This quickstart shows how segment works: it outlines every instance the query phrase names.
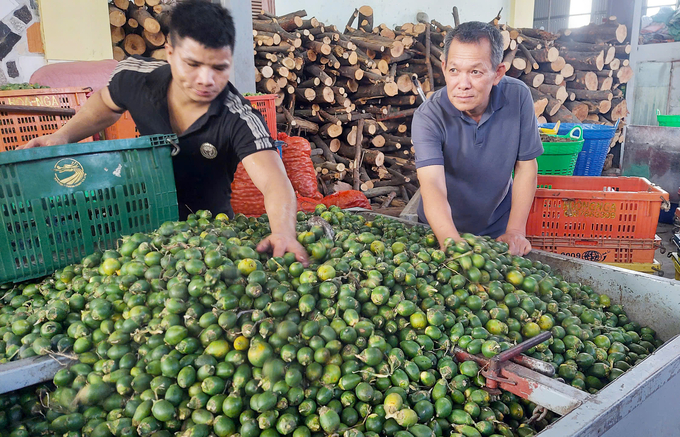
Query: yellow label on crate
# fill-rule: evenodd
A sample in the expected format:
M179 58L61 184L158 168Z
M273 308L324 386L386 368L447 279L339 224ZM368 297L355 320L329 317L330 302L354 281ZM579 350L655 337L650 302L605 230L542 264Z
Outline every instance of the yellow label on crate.
M80 185L85 179L87 175L79 162L71 158L65 158L58 161L54 166L55 176L55 181L63 186L71 188Z
M616 204L612 202L594 201L564 200L562 206L567 217L590 217L608 219L616 219Z
M46 95L42 96L36 96L14 97L9 97L6 104L10 105L33 106L37 106L60 107L61 105L57 96L53 95Z

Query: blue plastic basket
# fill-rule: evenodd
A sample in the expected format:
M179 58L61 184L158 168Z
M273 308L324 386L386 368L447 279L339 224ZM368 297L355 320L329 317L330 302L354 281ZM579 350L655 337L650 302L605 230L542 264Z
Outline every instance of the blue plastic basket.
M579 153L573 175L576 176L600 176L602 171L610 143L618 126L618 122L613 126L590 124L582 124L584 143L582 151ZM559 135L566 135L573 127L579 125L572 123L561 123L558 132ZM539 127L550 128L554 127L554 123L541 124Z

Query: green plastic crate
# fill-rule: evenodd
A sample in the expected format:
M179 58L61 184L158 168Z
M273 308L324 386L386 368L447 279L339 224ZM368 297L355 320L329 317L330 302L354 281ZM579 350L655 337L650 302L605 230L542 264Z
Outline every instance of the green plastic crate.
M661 115L660 110L657 109L657 119L659 126L674 127L680 127L680 115Z
M123 235L154 230L167 220L178 220L177 198L171 156L171 141L175 143L176 135L156 135L130 139L94 142L3 152L0 156L0 283L15 282L47 275L57 269L76 262L93 252L114 248L117 240Z
M583 131L580 126L575 126L567 135L550 135L560 138L567 138L574 141L558 143L543 142L544 153L537 158L538 170L538 174L545 175L573 175L578 156L584 146Z

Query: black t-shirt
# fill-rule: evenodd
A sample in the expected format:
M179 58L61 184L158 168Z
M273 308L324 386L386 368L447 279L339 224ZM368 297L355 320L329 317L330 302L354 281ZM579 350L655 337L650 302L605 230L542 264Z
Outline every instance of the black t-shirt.
M276 148L261 114L229 83L225 90L211 104L207 112L192 124L179 138L180 153L173 158L174 173L177 189L180 219L184 219L189 213L208 208L213 214L225 213L232 217L233 213L230 203L232 181L238 163L249 154ZM165 62L134 56L120 62L112 74L108 87L113 101L116 105L129 111L141 135L173 134L168 110L167 93L171 78L170 65Z

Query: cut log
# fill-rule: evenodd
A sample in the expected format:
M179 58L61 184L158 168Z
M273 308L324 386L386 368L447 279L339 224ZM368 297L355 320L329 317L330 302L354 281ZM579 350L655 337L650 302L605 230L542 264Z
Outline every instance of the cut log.
M315 53L324 55L326 56L331 54L331 46L319 41L315 41L307 40L303 42L303 46L304 46L314 51Z
M564 103L568 99L569 95L567 91L565 86L551 85L543 84L536 88L541 92L550 96L551 96L557 100L561 103Z
M124 40L126 35L124 29L121 27L117 27L112 25L110 26L111 36L111 40L114 45Z
M603 91L581 90L571 90L575 95L576 99L581 100L593 100L597 101L602 100L611 100L613 96L610 91Z
M319 134L324 137L331 138L337 138L342 134L343 130L342 126L332 123L328 123L322 126L321 126L319 130Z
M559 110L552 116L548 115L546 117L547 120L552 123L556 123L558 121L565 123L580 123L580 120L576 117L564 106L560 106Z
M314 89L316 95L312 102L315 103L330 104L335 102L335 96L334 92L332 88L328 86L321 86Z
M626 40L627 32L627 26L613 22L612 24L597 25L593 23L583 27L574 29L568 29L560 31L560 34L564 37L568 37L568 39L579 42L594 43L615 41L621 43Z
M565 59L560 55L556 60L550 63L539 63L539 69L542 71L555 72L559 72L563 69L566 64Z
M127 18L124 11L109 3L109 21L112 26L117 27L121 27L126 24Z
M626 100L622 98L617 98L612 100L611 104L611 108L609 112L605 114L605 118L612 122L616 122L616 120L626 117L628 112L627 107Z
M334 79L327 74L320 65L310 64L305 66L304 70L313 76L317 77L321 80L324 85L331 86L335 83Z
M164 46L166 40L165 35L161 32L155 34L149 33L146 29L142 31L142 36L146 44L149 49L154 50L163 46Z
M598 77L598 89L601 90L611 90L613 83L613 77Z
M278 17L277 20L280 26L285 30L291 32L296 29L303 25L303 21L302 17L307 16L306 11L302 10L294 12Z
M116 7L122 10L126 10L128 9L130 5L130 1L128 0L114 0L113 3Z
M531 87L537 88L539 86L544 83L544 75L545 74L533 71L520 77L520 81L521 80Z
M357 65L349 65L347 66L341 66L338 70L341 76L346 77L351 79L360 80L364 77L364 70Z
M512 67L518 70L522 71L526 68L527 64L527 60L523 58L517 56L513 59L512 63Z
M560 51L555 47L548 48L544 48L535 50L528 51L531 55L537 62L542 63L551 63L557 60L560 55Z
M595 70L602 70L605 64L604 59L604 50L596 53L590 52L580 52L564 51L560 53L564 60L571 65L577 70L584 70L588 71Z
M377 84L374 85L360 86L356 93L352 94L352 98L356 99L369 98L377 98L389 96L394 96L398 94L399 90L397 84L392 82L387 83Z
M629 66L624 66L619 69L616 73L616 77L618 80L618 82L624 84L628 82L633 76L633 69Z
M556 114L562 106L562 102L559 100L548 94L545 94L548 99L548 103L545 108L544 113L548 118Z
M144 39L140 35L134 34L127 34L123 42L123 48L125 52L129 55L141 55L145 53L147 48Z
M547 72L542 72L543 78L544 78L543 83L553 85L562 85L564 81L564 77L560 74L559 73Z
M505 67L506 72L507 71L512 67L512 63L515 57L518 50L516 47L515 49L505 52L505 54L503 58L502 63Z
M548 97L534 88L530 88L531 93L534 104L535 115L538 117L544 112L546 107L548 104Z
M564 66L560 71L560 73L565 79L569 78L573 75L575 70L573 66L572 65L567 63Z
M598 78L596 74L590 71L575 71L574 75L570 84L574 82L582 84L584 88L582 89L593 90L598 90Z
M370 33L373 29L373 10L371 6L365 5L358 8L358 28Z
M615 49L616 57L619 58L627 58L631 52L632 47L631 44L624 44L622 45L614 45Z
M413 89L413 84L409 75L407 74L402 74L400 75L399 75L396 81L399 92L404 93L408 93L412 91Z
M403 96L398 96L385 98L381 99L381 103L385 105L400 106L412 106L416 104L418 100L418 97L414 95L401 95Z
M564 103L565 107L571 111L573 115L581 121L585 120L589 113L589 108L587 104L576 101L568 101Z
M398 192L400 187L394 186L384 186L382 187L378 187L370 189L363 191L363 193L366 197L371 198L388 195L393 192Z
M303 101L307 101L309 102L313 101L316 97L316 93L315 89L311 88L302 88L298 87L295 91L296 96L300 97Z
M122 48L116 45L113 45L113 59L120 61L124 60L126 58L126 54Z
M125 31L125 33L139 33L139 23L133 18L129 18L123 28Z
M154 34L160 32L161 28L159 23L146 9L146 7L133 7L128 10L131 18L133 18L146 30L150 33Z

